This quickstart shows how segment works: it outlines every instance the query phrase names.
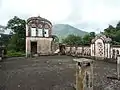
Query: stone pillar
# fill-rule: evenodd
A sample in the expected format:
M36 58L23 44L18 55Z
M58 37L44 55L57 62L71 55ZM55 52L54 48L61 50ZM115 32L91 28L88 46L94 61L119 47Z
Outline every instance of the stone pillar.
M91 56L94 56L94 51L93 53L94 49L93 45L92 43L90 47L91 49Z
M93 90L93 61L89 59L82 58L80 59L75 59L73 60L77 62L76 68L77 66L76 73L76 90Z
M28 36L28 25L26 23L26 36Z
M110 47L110 52L109 55L110 53L110 58L112 58L112 47Z
M109 44L105 43L105 50L104 48L105 52L104 54L105 54L104 58L108 58L108 45Z
M118 75L117 74L119 80L120 78L120 55L118 55L117 58L117 73Z
M109 59L111 54L110 49L110 43L108 43L108 57Z
M29 57L31 54L31 48L30 41L27 37L26 40L26 57Z

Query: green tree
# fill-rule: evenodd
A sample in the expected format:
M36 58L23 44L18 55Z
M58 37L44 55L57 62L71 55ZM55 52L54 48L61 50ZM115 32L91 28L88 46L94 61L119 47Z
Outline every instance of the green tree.
M120 21L119 21L116 26L116 29L117 31L120 30Z
M26 24L25 20L18 18L20 17L14 16L14 18L9 20L7 26L7 28L12 30L14 34L13 34L11 39L10 40L8 47L8 49L11 49L17 51L24 51L25 49L25 28Z
M95 32L90 32L90 33L85 35L83 38L83 45L90 45L92 39L95 38Z
M90 42L91 38L90 40L90 35L88 34L84 36L83 39L83 45L89 45L91 41Z
M96 36L95 33L96 32L90 32L89 34L91 38L94 38Z
M116 45L120 44L120 22L118 22L118 24L116 26L116 27L111 26L113 25L109 25L109 27L103 30L105 31L103 32L105 36L106 35L108 38L109 36L112 40L112 44Z
M104 28L104 33L106 36L112 38L113 40L116 34L116 28L111 25L109 25L109 27L105 29Z
M62 43L64 43L68 45L82 45L82 38L80 36L76 36L76 35L71 34L69 35L64 39L62 39Z

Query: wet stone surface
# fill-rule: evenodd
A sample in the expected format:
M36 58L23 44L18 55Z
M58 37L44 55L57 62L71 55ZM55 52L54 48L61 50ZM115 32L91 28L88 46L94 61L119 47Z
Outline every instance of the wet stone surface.
M42 57L27 59L23 57L21 58L9 58L5 60L3 61L5 62L0 62L0 90L74 90L75 78L75 62L71 59L73 59L73 57L63 56L40 56ZM108 80L107 76L116 76L116 64L109 63L100 61L95 61L94 64L94 90L120 90L120 81L109 79Z

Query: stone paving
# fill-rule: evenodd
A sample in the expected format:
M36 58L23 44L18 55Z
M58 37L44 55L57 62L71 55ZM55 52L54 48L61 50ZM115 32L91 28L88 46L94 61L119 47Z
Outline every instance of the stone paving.
M75 62L71 59L73 59L73 57L65 56L42 56L40 57L28 59L23 57L19 58L9 58L5 60L3 61L5 62L0 62L0 90L75 90L73 86L74 86L75 80ZM109 79L107 79L107 76L116 75L116 64L109 63L101 61L94 61L94 90L120 90L120 81Z

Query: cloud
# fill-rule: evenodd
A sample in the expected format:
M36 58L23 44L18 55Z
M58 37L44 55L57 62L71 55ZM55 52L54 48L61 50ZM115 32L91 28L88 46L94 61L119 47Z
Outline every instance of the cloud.
M98 31L99 28L100 30L100 31L107 27L110 23L111 24L115 25L118 20L120 20L120 11L119 13L120 7L120 1L118 0L0 0L0 14L1 12L0 19L0 24L2 25L6 25L7 21L14 16L18 16L21 18L27 19L28 18L31 16L36 16L40 15L42 17L49 19L53 24L58 23L65 23L70 24L81 29L85 29L87 31Z
M71 11L70 12L71 8L69 2L69 0L4 0L2 4L2 8L1 6L0 11L2 14L0 18L1 20L5 21L7 21L3 19L7 19L10 18L16 15L19 16L24 17L24 15L27 16L37 16L39 15L48 19L54 22L61 21L65 19L69 14ZM0 22L1 25L3 23L1 22Z
M120 1L118 0L84 0L82 3L82 8L80 12L81 12L81 15L78 16L80 16L79 20L75 20L78 22L74 23L73 24L73 25L81 29L83 29L89 31L93 31L98 32L99 30L99 32L104 30L104 28L108 27L109 24L111 24L115 26L116 22L118 22L120 19L120 11L119 13L120 7Z
M95 0L97 1L93 0L92 1L94 2L88 2L90 3L86 2L89 0L85 0L84 4L85 2L85 4L83 8L84 9L82 13L83 15L82 14L82 19L85 21L89 21L99 23L99 22L102 23L107 23L111 21L111 20L115 20L120 19L120 12L118 12L120 8L120 6L117 5L117 2L115 2L115 0L114 1L109 0L111 1L106 0L108 1L103 0L105 1L101 0ZM117 0L116 0L117 1L119 1ZM120 4L120 1L119 2Z

